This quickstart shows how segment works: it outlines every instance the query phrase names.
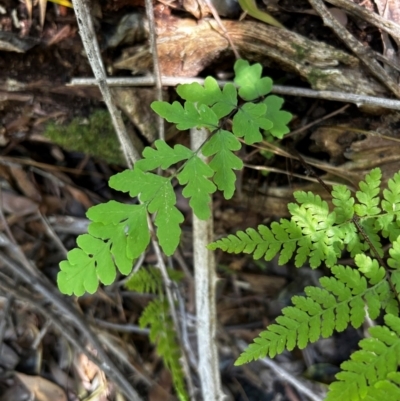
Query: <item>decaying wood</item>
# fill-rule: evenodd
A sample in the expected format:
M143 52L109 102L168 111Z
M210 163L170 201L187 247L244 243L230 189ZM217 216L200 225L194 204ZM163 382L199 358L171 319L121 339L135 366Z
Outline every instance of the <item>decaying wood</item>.
M370 76L356 58L346 52L321 42L311 40L292 32L252 21L235 21L225 20L224 25L242 56L248 60L260 62L264 65L280 66L284 70L293 72L300 76L310 84L313 89L347 92L373 96L385 96L388 92L385 87ZM184 77L195 76L214 61L225 55L231 54L229 43L214 20L197 21L172 17L167 21L163 20L158 22L158 51L163 75ZM151 67L151 56L147 47L142 46L127 51L120 60L113 64L115 68L132 70L136 73L148 71Z

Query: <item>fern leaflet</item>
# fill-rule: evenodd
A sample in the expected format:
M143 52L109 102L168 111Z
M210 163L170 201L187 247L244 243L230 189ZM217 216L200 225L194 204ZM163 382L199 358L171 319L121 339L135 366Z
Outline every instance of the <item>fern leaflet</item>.
M177 344L175 336L175 332L172 320L169 315L168 302L157 299L147 305L140 318L139 323L142 328L149 326L150 328L150 340L156 345L158 355L163 358L165 365L171 372L175 388L180 400L183 401L187 401L189 398L185 387L184 376L179 359L181 354L179 346Z
M219 119L226 116L234 110L237 106L237 91L233 84L229 83L224 86L223 90L221 90L216 80L211 77L207 77L204 82L204 87L198 83L185 84L178 86L177 91L181 98L187 101L199 104L204 104L211 107L211 110L216 114Z
M384 319L386 326L376 326L369 329L371 337L361 340L359 344L361 349L353 353L350 360L341 364L342 371L336 375L337 381L331 384L326 400L329 401L349 400L354 401L363 400L376 401L384 399L398 401L400 393L400 377L397 371L400 364L400 319L393 315L385 315Z
M305 287L306 296L293 296L292 301L294 306L284 308L281 315L276 319L276 323L269 326L254 341L241 355L234 364L240 365L267 355L273 357L277 354L282 353L285 349L292 350L296 345L300 348L305 348L308 343L317 341L321 335L325 338L331 336L334 330L343 331L350 324L356 328L361 326L365 317L364 298L378 300L378 305L372 302L367 304L368 312L371 318L376 318L381 310L387 305L389 300L393 298L387 281L382 280L385 275L385 270L378 266L377 262L365 256L356 260L362 274L357 270L339 265L332 267L333 277L322 277L320 281L321 287Z

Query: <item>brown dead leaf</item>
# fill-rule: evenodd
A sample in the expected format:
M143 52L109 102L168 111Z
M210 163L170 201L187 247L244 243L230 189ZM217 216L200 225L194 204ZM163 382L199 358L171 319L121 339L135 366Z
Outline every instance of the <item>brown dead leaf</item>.
M67 401L67 397L63 389L54 383L40 376L31 376L16 372L15 375L24 386L31 392L31 396L34 396L37 401Z
M33 19L32 18L32 0L25 0L25 4L27 11L29 20Z
M62 29L57 30L48 41L46 45L50 46L60 42L65 39L74 34L75 32L71 27L70 25L66 25L61 28Z
M82 353L80 353L77 359L77 361L76 365L80 375L82 379L83 380L90 383L99 372L99 369L97 365L96 365L91 361L90 361L86 355Z
M28 174L25 170L18 166L13 165L9 167L12 176L19 189L30 199L38 203L40 203L42 199L41 195L35 184L32 181Z
M93 205L92 201L89 198L83 191L70 185L66 185L65 187L68 191L73 197L73 198L81 204L87 209Z
M239 277L249 283L251 291L256 293L260 293L270 297L276 295L283 288L286 283L286 279L284 277L276 276L270 276L258 274L246 273L239 273Z
M168 395L172 388L172 380L171 373L167 369L163 369L159 378L157 381L157 384L150 389L148 397L149 401L163 401L169 398Z
M65 210L67 202L66 199L61 199L59 196L45 195L41 204L40 207L41 212L46 215L51 215L59 213L64 210Z
M26 197L17 195L12 193L8 191L3 191L1 198L1 206L4 212L18 216L25 216L35 212L38 210L38 204L30 199Z

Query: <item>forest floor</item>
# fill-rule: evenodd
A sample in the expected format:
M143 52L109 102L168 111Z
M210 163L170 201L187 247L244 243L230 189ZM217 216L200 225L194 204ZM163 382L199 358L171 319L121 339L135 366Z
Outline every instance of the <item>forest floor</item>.
M85 214L89 207L112 199L127 200L107 187L109 177L124 169L124 161L101 95L95 86L70 85L72 79L93 76L82 46L73 9L54 3L39 1L30 12L24 1L2 0L0 4L0 223L1 227L0 298L0 401L124 400L124 396L99 364L89 360L84 350L97 354L89 339L77 338L77 343L71 343L62 329L62 323L78 332L79 326L65 318L57 322L57 310L52 303L51 290L55 291L59 263L75 245L77 236L86 232L88 223ZM281 141L269 145L269 153L247 145L239 155L247 166L238 176L238 192L231 202L216 194L213 202L216 238L260 224L268 224L288 215L287 208L295 190L312 190L327 199L323 189L296 156L298 151L325 182L345 183L354 188L372 167L382 167L384 180L400 169L400 113L386 108L358 105L336 100L300 96L285 96L284 109L292 112L291 133ZM293 295L302 295L306 285L315 285L324 271L304 267L297 270L292 263L279 267L277 261L254 260L246 255L230 255L217 252L218 291L218 343L223 386L231 401L296 401L310 399L286 378L297 378L320 400L343 362L347 360L365 334L365 329L348 329L328 339L322 339L302 350L280 354L275 360L287 373L283 379L277 370L258 362L244 367L233 367L239 353L238 340L249 343L288 306ZM223 21L243 57L264 64L264 74L282 86L368 95L394 99L389 83L374 78L374 73L328 28L307 1L269 1L266 9L300 40L332 46L330 59L313 53L318 46L296 59L285 46L285 38L277 36L276 43L268 44L275 52L261 52L268 40L256 46L245 34L264 25L248 16L240 22L234 5L230 19ZM138 318L152 296L126 290L120 276L116 283L93 294L66 300L84 315L84 321L107 348L145 401L176 400L170 375L162 363L148 337L148 331L139 327ZM195 39L215 33L200 31L199 13L190 1L162 2L154 3L158 35L166 41L181 29L189 34L182 43L172 38L167 51L160 47L160 63L163 74L181 77L215 77L229 80L232 76L234 57L225 39L219 44ZM107 74L114 77L151 74L142 0L92 1L93 16ZM133 141L139 150L156 140L156 118L148 106L157 97L154 88L115 88L113 93L121 109ZM395 83L399 81L400 37L392 38L371 23L353 16L339 6L331 9L333 17L365 47L390 59L392 64L381 64ZM194 314L194 290L192 260L191 211L178 189L178 205L185 216L181 246L168 263L186 274L182 292L188 320ZM48 293L31 282L26 284L10 266L15 263L38 271L48 279ZM188 134L166 127L169 144L181 143L189 145ZM385 17L400 25L400 10L388 0ZM383 15L381 1L354 1L372 12ZM157 263L150 249L140 261L144 267ZM174 99L174 88L165 88L164 98ZM295 36L286 36L293 46ZM174 56L184 52L188 58Z

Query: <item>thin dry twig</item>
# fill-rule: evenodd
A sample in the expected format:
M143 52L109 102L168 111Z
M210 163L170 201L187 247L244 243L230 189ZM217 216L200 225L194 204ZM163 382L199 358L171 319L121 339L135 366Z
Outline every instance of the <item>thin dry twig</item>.
M383 17L376 13L372 12L366 8L361 6L350 0L326 0L327 2L343 9L351 14L356 17L360 18L381 29L389 34L400 44L400 25L388 19Z
M318 91L310 89L289 86L273 85L271 92L282 95L297 96L352 103L359 107L364 106L380 107L393 110L400 110L400 101L398 100L342 92L332 91ZM128 78L109 78L107 81L110 86L152 86L155 82L153 77L130 77ZM162 76L162 80L163 86L175 86L181 84L196 82L204 85L204 79L200 78L172 77L166 76ZM97 85L96 81L91 78L74 78L69 85L74 86L93 86ZM231 81L217 80L218 84L222 86Z
M313 126L322 122L345 111L351 105L345 105L331 113L330 113L307 124L295 130L290 132L289 134L285 135L285 139L296 135L312 127Z
M91 343L98 353L99 362L99 366L121 389L130 399L140 401L141 399L124 375L109 357L97 337L88 326L84 318L68 303L55 291L53 287L41 273L36 269L36 274L32 273L31 269L24 268L20 264L15 262L3 253L5 252L0 252L0 261L9 268L11 272L17 276L23 281L32 287L46 299L46 304L50 304L58 308L75 326L90 343ZM11 243L5 236L0 234L0 242L2 246L7 245L13 254L18 255L22 252L18 247Z
M10 311L15 298L12 294L8 293L5 294L6 299L5 306L4 304L2 316L0 322L0 356L2 353L2 349L3 343L6 327L6 322L7 316L9 316Z
M54 325L61 335L77 349L84 354L97 366L111 377L110 373L106 371L113 368L113 366L108 366L101 357L99 357L90 352L84 341L82 340L80 336L77 336L73 329L73 321L66 322L62 320L60 314L53 310L45 299L39 300L26 288L22 288L21 286L15 286L10 278L6 275L0 272L1 281L0 282L0 289L6 293L10 293L14 297L27 303L37 309L43 316L47 318L47 321ZM129 364L129 367L135 374L139 374L142 378L144 377ZM135 401L140 401L141 397L130 398L128 399ZM128 396L133 396L133 393ZM125 364L128 363L124 360ZM147 383L150 385L153 383Z
M46 217L39 211L37 213L39 218L41 221L45 229L46 233L54 242L61 252L64 257L67 257L67 253L68 253L62 242L49 223Z
M157 100L162 101L163 99L161 73L160 65L158 55L156 39L155 24L154 12L152 0L145 0L146 12L147 18L149 25L149 38L150 46L153 62L153 67L155 79L156 88L157 92ZM165 138L165 127L164 120L161 116L157 116L158 120L159 132L159 139L164 140Z
M379 80L384 85L398 98L400 98L400 87L380 64L375 60L373 52L369 48L364 46L339 23L333 16L325 5L322 0L308 0L311 5L318 14L320 15L323 20L325 25L331 28L334 32L344 43L365 65L373 76Z
M101 92L108 109L128 166L131 167L135 161L139 160L140 156L130 140L121 116L120 112L117 108L114 101L109 87L107 83L107 79L94 29L90 9L86 0L72 0L78 24L79 30L86 53L90 64L96 79L97 84Z
M195 400L195 388L191 377L189 364L188 359L185 348L183 346L182 336L179 322L177 314L175 308L175 304L173 295L172 290L174 284L169 278L160 247L158 243L155 239L155 232L152 221L149 216L148 220L148 224L151 234L152 241L152 245L156 255L158 264L163 280L164 284L171 315L176 331L178 341L181 346L182 352L182 359L181 363L186 377L189 393L190 399L193 401Z
M228 41L234 54L236 59L240 59L241 57L238 50L233 41L229 33L226 29L219 15L214 6L210 0L205 0L205 1L220 29L222 30L223 34Z
M304 385L301 381L296 378L284 369L280 367L277 363L268 358L263 358L259 360L263 365L268 367L280 376L281 376L283 380L290 384L295 388L302 394L309 398L310 400L315 401L322 401L326 397L323 395L318 395L310 389ZM249 346L243 340L237 340L237 345L240 350L243 351Z

